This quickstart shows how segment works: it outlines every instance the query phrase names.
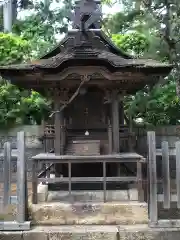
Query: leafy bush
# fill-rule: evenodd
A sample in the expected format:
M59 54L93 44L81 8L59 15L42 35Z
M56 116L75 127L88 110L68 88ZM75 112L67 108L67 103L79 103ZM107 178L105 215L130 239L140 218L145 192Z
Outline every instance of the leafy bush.
M0 33L0 65L4 65L18 63L22 62L30 58L31 48L30 49L30 44L28 41L21 38L15 35L11 34Z

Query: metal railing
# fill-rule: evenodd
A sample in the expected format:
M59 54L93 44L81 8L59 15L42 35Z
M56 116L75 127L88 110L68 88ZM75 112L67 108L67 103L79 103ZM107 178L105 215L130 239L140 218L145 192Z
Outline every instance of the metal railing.
M27 214L28 206L27 173L26 169L25 152L25 137L24 132L19 132L17 135L17 149L15 154L12 150L10 141L4 144L4 150L3 155L0 161L4 162L3 163L3 180L1 184L2 188L2 195L0 199L0 230L7 230L11 231L16 230L30 230L30 222L26 220L28 220L28 212ZM16 157L17 161L17 171L16 182L13 182L13 178L11 168L11 159ZM12 183L16 186L16 190L17 196L11 196L11 188Z

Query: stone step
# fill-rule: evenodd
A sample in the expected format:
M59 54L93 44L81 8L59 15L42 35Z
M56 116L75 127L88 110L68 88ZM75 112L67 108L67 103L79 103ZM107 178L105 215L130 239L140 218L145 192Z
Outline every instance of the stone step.
M148 208L146 203L140 203L132 201L127 202L99 203L76 203L72 204L68 203L52 203L30 204L30 215L33 223L40 225L82 225L80 224L89 225L109 225L118 224L125 225L132 224L130 225L137 224L143 224L148 222Z
M34 228L29 231L10 232L6 232L0 231L0 239L9 240L41 240L173 240L179 240L180 236L180 229L176 228L172 229L172 228L168 229L158 228L152 229L148 227L149 226L145 225L121 226L63 226L57 226L59 227L51 226L39 226Z
M104 202L104 194L103 190L95 190L95 187L94 190L72 190L70 196L68 191L63 191L61 188L61 191L49 191L47 201L50 202L68 202L72 203L79 202ZM134 201L138 202L138 192L136 188L134 187L135 188L120 190L122 189L110 190L106 190L106 202L115 202ZM118 187L123 187L123 183L120 184L115 186ZM87 188L87 184L85 185L83 186ZM127 187L124 183L125 188ZM91 182L91 187L93 186Z

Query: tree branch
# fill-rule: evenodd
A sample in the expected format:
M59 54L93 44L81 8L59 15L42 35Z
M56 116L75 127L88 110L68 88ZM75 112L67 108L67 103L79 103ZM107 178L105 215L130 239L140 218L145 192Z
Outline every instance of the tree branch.
M81 82L79 86L71 97L68 102L63 104L64 105L60 107L60 110L54 111L53 111L49 117L51 118L55 113L60 113L63 109L64 111L64 107L65 109L76 97L78 95L81 88L86 81L87 83L87 79L86 79L82 81Z

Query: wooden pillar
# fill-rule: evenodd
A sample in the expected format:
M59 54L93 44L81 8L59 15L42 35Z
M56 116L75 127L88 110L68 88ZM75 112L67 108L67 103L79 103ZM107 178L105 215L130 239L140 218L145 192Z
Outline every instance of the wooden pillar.
M64 111L61 111L59 114L59 121L60 135L60 155L63 155L64 153Z
M59 101L55 102L55 111L58 111L55 114L54 122L55 128L55 136L54 143L55 155L63 155L64 153L64 114L63 110L59 112L60 106ZM58 177L62 174L62 164L55 164L55 176Z
M132 136L133 138L132 133L133 133L132 126L132 117L133 116L129 115L129 134L130 134L128 143L129 147L128 145L129 151L130 152L134 151L133 150L133 141Z
M112 126L110 120L108 120L108 153L111 154L112 154Z
M112 90L111 100L113 101L111 103L112 107L111 105L112 122L112 138L113 138L112 140L113 146L112 146L114 154L115 153L119 153L120 148L119 143L119 106L118 91L116 90Z
M123 101L122 99L119 103L119 123L120 125L124 125L124 110Z
M64 148L66 144L66 136L67 138L66 133L66 119L64 117L64 113L63 115L63 121L62 119L63 123L63 129L62 130L63 134L61 135L63 135L62 139L63 137L62 144L63 142L62 150L62 154L64 154Z
M60 143L61 139L60 132L60 113L58 112L56 112L54 117L54 121L55 135L54 144L55 154L60 155ZM59 111L59 104L57 100L56 100L54 104L55 108L54 106L55 110L54 108L55 111Z
M55 111L58 111L55 114L54 122L55 130L55 140L54 142L55 154L60 155L64 154L63 153L64 147L64 138L63 140L64 136L64 116L63 111L59 112L58 112L60 108L59 102L57 100L55 103Z
M124 136L121 138L122 134L124 135L125 131L123 130L125 130L124 125L125 125L124 112L124 93L120 93L123 94L119 96L119 124L121 129L121 133L120 140L121 151L124 151L125 149L125 145Z

